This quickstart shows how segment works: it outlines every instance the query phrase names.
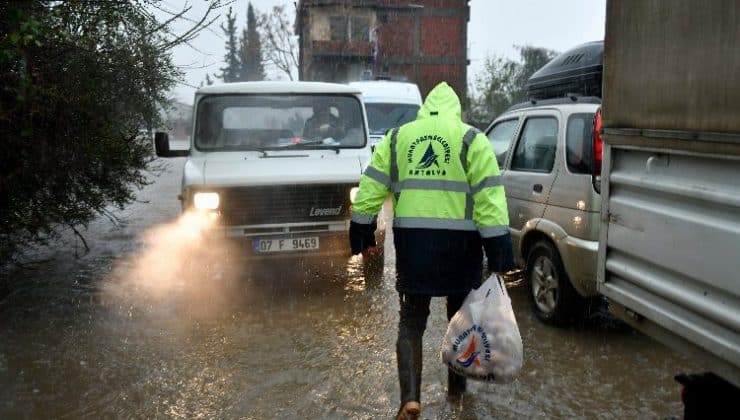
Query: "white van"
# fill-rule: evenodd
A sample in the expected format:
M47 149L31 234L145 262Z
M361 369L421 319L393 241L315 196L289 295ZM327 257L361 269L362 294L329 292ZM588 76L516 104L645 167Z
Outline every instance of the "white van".
M418 111L422 104L422 98L417 85L412 83L382 80L364 81L351 82L350 85L361 90L366 109L370 133L370 143L372 147L379 142L389 129L402 125L415 119Z
M197 210L215 213L220 234L241 244L242 255L251 258L330 256L349 257L348 231L351 214L351 203L362 173L370 158L367 126L360 90L341 84L310 82L245 82L206 86L195 93L193 128L189 151L170 150L167 134L158 132L155 141L156 154L161 157L187 156L182 181L181 199L184 210ZM378 244L383 245L384 227L379 225ZM382 252L374 263L382 265Z

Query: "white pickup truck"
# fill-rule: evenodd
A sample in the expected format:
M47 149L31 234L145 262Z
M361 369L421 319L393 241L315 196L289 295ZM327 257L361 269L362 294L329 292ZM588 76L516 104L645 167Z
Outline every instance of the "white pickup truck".
M184 210L210 211L218 221L217 233L239 243L244 256L250 258L295 257L349 257L348 227L351 214L351 203L361 175L371 156L365 110L359 90L342 84L310 82L243 82L202 87L195 93L193 123L189 150L170 150L167 133L157 133L155 140L156 154L161 157L188 156L183 170L181 199ZM377 235L378 246L383 247L384 227L379 224ZM379 251L369 263L382 266L383 253Z

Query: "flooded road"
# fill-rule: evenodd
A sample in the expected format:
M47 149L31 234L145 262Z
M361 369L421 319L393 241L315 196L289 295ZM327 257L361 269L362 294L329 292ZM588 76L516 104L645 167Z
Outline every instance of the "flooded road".
M398 405L395 347L398 302L394 286L392 248L388 249L383 279L365 279L358 259L332 265L277 263L201 267L198 259L222 250L193 247L198 238L186 235L193 223L181 220L177 193L182 160L171 160L171 170L138 195L140 200L118 215L125 221L119 226L103 218L91 224L86 236L92 251L76 259L82 246L73 242L41 252L37 263L3 273L5 280L21 284L0 297L0 418L219 418L392 419ZM662 418L682 414L678 386L671 377L680 371L700 371L696 365L648 338L602 315L573 330L545 327L533 317L524 286L512 282L510 290L524 345L524 367L518 380L507 386L469 382L469 391L459 405L446 402L446 369L439 360L439 348L446 325L443 299L433 299L425 340L422 395L425 419L536 418Z

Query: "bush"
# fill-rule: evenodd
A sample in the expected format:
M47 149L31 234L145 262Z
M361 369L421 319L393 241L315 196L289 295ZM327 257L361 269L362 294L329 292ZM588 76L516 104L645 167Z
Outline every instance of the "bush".
M0 150L0 262L6 262L27 246L43 243L56 236L62 228L84 225L111 206L121 208L135 198L135 191L147 183L146 171L152 168L153 156L150 138L143 133L159 124L158 104L167 103L166 94L180 75L171 60L169 50L173 45L166 30L145 7L150 1L129 1L101 2L79 1L37 1L6 2L0 6L0 134L4 146Z

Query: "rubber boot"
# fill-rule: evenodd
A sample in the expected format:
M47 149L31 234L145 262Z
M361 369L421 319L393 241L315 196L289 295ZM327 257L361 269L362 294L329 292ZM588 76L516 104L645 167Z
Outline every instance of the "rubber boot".
M420 402L422 363L422 340L429 311L429 303L431 298L427 296L415 296L401 295L399 327L396 350L402 407L406 402Z
M421 340L415 340L409 337L399 337L397 344L397 349L398 371L401 394L401 399L402 405L408 402L420 402L422 358Z
M466 390L466 378L453 372L451 369L448 369L448 396L455 397L463 396L462 395Z
M411 401L402 405L396 417L396 420L416 420L420 418L421 412L421 406L419 402L415 401Z

